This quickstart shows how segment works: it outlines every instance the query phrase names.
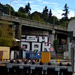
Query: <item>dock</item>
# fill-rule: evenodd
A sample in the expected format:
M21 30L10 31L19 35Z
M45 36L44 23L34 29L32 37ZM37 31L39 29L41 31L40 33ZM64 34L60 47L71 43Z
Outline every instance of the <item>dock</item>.
M37 62L39 63L32 62L26 63L26 61L20 62L22 61L18 61L14 62L10 61L9 63L5 63L0 65L0 74L3 75L72 75L72 66L69 64L64 65L61 63L57 64L59 63L49 63L47 64L48 63L43 63L39 62L41 63Z

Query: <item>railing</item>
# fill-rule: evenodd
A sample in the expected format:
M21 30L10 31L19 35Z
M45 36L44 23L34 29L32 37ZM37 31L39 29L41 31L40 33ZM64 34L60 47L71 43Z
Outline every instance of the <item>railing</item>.
M63 44L65 45L58 45L58 49L60 50L64 50L67 51L68 49L68 44Z
M5 15L1 15L0 18L1 19L7 19L9 21L18 22L22 24L27 24L27 25L40 27L48 29L54 29L67 31L67 28L66 27L58 26L60 25L47 24L45 22L43 23L42 21L42 23L35 21L24 18L22 18L14 16Z
M52 54L51 59L63 59L63 54L55 54L57 55L53 55Z

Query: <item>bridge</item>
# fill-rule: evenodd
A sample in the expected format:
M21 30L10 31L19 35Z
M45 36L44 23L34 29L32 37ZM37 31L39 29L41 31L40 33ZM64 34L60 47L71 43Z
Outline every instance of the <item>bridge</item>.
M39 22L32 20L24 18L22 18L14 16L5 15L1 15L0 18L0 19L4 20L5 19L8 21L21 23L19 24L23 25L33 27L45 29L50 30L55 29L60 30L67 31L67 28L65 27L63 27L59 25L47 24L44 22Z
M70 41L69 38L67 28L62 27L58 25L57 25L42 23L30 20L18 17L5 15L1 15L0 18L0 20L6 20L12 23L12 27L14 31L13 35L15 36L17 34L16 38L21 39L21 35L28 35L26 34L31 35L29 34L34 35L48 35L49 37L49 39L52 43L53 44L54 39L57 40L59 40L59 44L61 44L61 39L65 39L67 41L66 44ZM68 65L67 66L57 65L51 66L53 65L43 65L45 66L41 65L37 65L39 66L35 65L23 64L23 63L21 64L20 63L16 64L10 63L6 65L7 66L2 68L1 66L2 70L1 69L0 72L2 71L2 74L6 72L6 74L10 74L11 75L11 70L13 71L14 75L16 74L14 73L18 74L19 73L17 72L22 73L25 71L27 72L23 74L25 74L30 75L35 74L36 68L39 67L37 68L42 70L40 70L41 75L45 75L43 74L48 75L46 74L50 75L48 74L55 75L62 75L67 74L72 75L72 66ZM38 71L37 69L37 74L38 72ZM7 73L6 71L7 69ZM74 62L74 59L73 60Z
M59 25L48 24L44 23L31 20L24 18L14 16L10 16L5 14L4 15L0 15L0 20L6 20L12 23L12 27L14 31L13 36L18 39L21 39L21 35L45 35L49 36L49 39L52 43L52 45L54 40L56 40L54 39L59 40L59 41L60 46L58 46L62 48L61 41L62 38L66 40L67 42L66 41L66 45L69 41L67 41L67 39L69 39L68 34L68 32L66 27L63 27Z

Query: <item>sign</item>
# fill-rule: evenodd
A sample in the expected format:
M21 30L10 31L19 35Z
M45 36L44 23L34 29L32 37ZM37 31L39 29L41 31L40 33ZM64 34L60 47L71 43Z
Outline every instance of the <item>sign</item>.
M25 35L21 35L21 47L26 50L28 51L32 50L33 51L37 50L38 51L48 51L53 50L51 46L51 42L49 41L49 37L47 36L39 36Z

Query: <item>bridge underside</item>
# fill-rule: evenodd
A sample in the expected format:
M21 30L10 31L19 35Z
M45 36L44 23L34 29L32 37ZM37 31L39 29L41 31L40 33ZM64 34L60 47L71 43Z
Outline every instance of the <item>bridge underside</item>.
M26 26L22 25L22 30L21 28L22 32L21 30L22 33L20 34L25 35L39 35L37 36L41 35L45 35L49 36L49 42L50 40L53 46L53 41L56 39L58 42L58 47L59 53L62 53L63 51L67 51L67 43L68 43L67 39L68 35L67 36L68 32L60 31L55 31L54 35L53 32L52 34L53 30L47 30L33 27ZM63 49L64 48L66 49Z
M68 34L67 36L67 31L59 30L60 31L55 30L55 33L53 33L53 29L44 27L44 29L42 25L42 27L38 26L39 27L35 26L34 26L26 24L21 24L17 22L12 22L15 24L12 24L12 28L14 29L14 33L12 34L16 37L14 38L21 39L21 35L39 35L37 36L42 35L50 36L49 37L49 39L53 45L53 43L54 39L58 40L58 45L61 45L59 46L66 44L67 44L67 40Z
M50 33L52 33L52 31L42 29L38 28L30 27L26 26L22 26L22 30L21 28L22 32L21 34L24 35L45 35L49 36Z

